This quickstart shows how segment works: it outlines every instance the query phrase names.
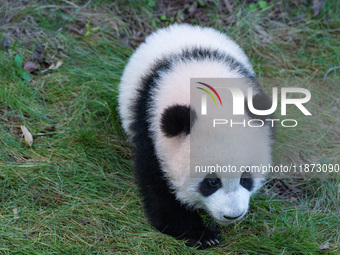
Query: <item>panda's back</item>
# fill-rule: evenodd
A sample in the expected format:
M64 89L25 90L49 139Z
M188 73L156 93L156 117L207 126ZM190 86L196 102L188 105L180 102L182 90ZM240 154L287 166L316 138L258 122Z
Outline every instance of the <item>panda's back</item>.
M131 108L138 95L138 90L142 84L142 78L150 74L153 70L153 68L157 62L166 59L171 60L177 55L194 48L220 52L235 59L246 69L252 74L254 73L247 57L238 45L225 35L211 28L204 28L197 26L193 26L185 24L173 25L159 30L146 38L145 43L142 43L131 57L129 62L126 67L122 76L119 90L119 110L123 126L128 135L132 135L129 127L133 119Z

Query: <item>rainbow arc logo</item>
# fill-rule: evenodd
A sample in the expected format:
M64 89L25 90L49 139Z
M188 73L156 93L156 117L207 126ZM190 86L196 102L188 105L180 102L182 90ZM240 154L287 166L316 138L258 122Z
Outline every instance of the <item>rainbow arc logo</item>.
M201 99L202 99L201 109L201 113L202 115L206 115L207 113L207 100L206 95L203 94ZM202 85L206 87L212 91L217 97L219 101L221 106L222 106L222 102L220 97L216 90L211 86L205 83L201 82L197 82L197 83ZM195 87L207 93L213 100L215 104L216 106L217 104L217 103L214 96L213 95L210 91L204 88L199 87Z
M197 82L197 83L205 86L211 90L217 97L218 98L221 105L222 107L222 102L220 97L216 90L211 86L205 83L201 82ZM200 87L196 87L201 90L202 90L208 94L213 100L215 104L216 105L217 105L216 101L214 97L211 92L210 92L206 89Z

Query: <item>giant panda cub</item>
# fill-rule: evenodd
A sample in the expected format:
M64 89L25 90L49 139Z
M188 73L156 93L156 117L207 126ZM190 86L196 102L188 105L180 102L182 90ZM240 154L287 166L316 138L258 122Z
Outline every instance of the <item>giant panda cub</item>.
M227 178L217 173L209 173L199 178L191 178L189 173L190 157L190 139L195 137L195 130L201 130L205 128L200 119L200 109L195 109L190 103L190 78L231 78L256 77L247 57L238 45L227 36L211 28L181 24L161 29L148 36L131 57L123 73L119 89L119 111L123 128L134 146L134 162L135 174L143 200L145 211L152 225L161 232L186 241L187 246L197 246L202 249L218 243L219 228L205 226L198 211L202 210L206 212L219 224L229 224L242 218L248 210L250 197L262 186L265 178L255 178L249 173L239 173L238 178ZM211 143L219 143L218 148L209 155L226 165L243 161L249 165L259 163L271 163L271 152L272 136L271 129L267 125L261 128L248 129L244 128L237 132L229 132L228 129ZM268 99L256 83L257 91L253 98L254 104L268 110ZM247 111L247 119L264 118L266 116L257 116ZM224 104L232 105L231 101ZM190 121L190 116L196 120Z

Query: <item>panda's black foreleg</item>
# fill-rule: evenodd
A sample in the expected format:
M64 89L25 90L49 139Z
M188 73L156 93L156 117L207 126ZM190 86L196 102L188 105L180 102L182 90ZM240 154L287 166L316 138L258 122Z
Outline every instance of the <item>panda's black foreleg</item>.
M144 201L145 209L150 220L153 226L163 233L170 235L178 239L187 240L186 245L191 247L198 246L203 249L218 243L218 229L210 229L205 226L201 218L197 212L186 208L177 201L172 195L151 192L153 193L146 196Z
M201 218L197 212L189 209L178 201L170 190L168 183L160 169L158 161L153 157L137 151L135 157L135 168L136 176L141 193L142 193L144 206L147 215L152 225L161 232L182 240L187 240L186 245L192 247L197 246L202 249L218 243L218 234L219 232L217 228L207 228L204 224Z

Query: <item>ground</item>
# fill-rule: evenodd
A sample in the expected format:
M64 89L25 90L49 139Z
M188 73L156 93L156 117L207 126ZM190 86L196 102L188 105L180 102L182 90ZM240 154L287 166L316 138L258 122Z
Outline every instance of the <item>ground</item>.
M312 92L312 102L308 104L313 116L299 119L299 128L294 131L278 127L274 149L275 164L339 163L340 147L340 99L339 70L333 69L340 64L340 1L335 1L214 1L165 0L93 1L23 1L0 1L0 242L0 254L191 254L195 252L205 254L312 254L317 253L340 254L340 182L337 175L330 178L269 179L267 184L257 196L252 199L249 213L241 222L222 228L219 245L200 252L185 246L183 241L178 241L155 230L146 219L133 176L131 147L122 131L117 113L117 87L124 67L133 51L152 30L177 22L196 24L213 27L227 34L240 44L250 58L257 75L268 80L264 88L268 93L277 81L284 87L288 78L293 78ZM29 146L22 134L21 125L25 126L33 136L33 145ZM293 110L289 118L300 118L299 112ZM209 225L213 224L210 218L203 215ZM322 81L328 69L328 76Z

